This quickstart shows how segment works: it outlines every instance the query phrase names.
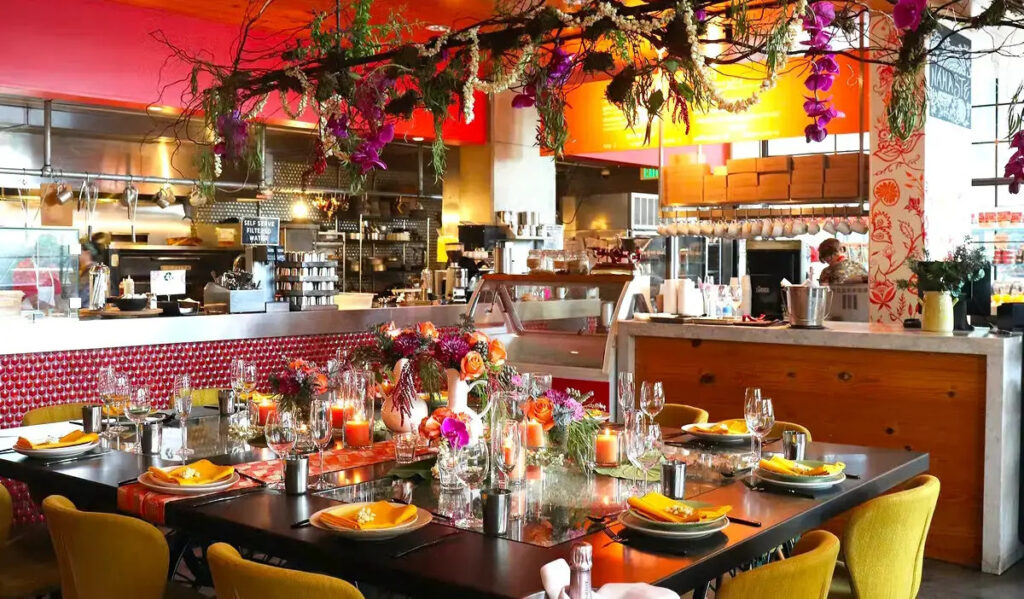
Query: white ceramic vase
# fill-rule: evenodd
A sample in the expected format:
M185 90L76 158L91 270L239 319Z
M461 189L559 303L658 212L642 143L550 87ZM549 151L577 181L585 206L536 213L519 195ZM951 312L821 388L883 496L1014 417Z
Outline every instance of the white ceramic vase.
M395 433L410 432L417 430L421 421L429 415L426 402L417 394L411 405L411 414L405 416L396 408L392 396L386 397L381 408L381 418L387 428ZM407 367L408 361L403 359L396 364L393 374L394 380L398 381L403 369Z
M483 425L482 416L468 407L468 395L473 388L487 382L483 379L469 383L462 379L458 370L449 368L445 370L448 387L448 408L454 412L461 412L467 414L470 418L469 432L471 437L470 442L475 442L483 435Z

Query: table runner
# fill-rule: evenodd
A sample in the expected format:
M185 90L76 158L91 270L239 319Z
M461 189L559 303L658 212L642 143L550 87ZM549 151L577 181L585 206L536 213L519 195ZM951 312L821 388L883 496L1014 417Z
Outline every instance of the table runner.
M137 482L119 486L117 494L117 506L119 511L140 517L155 524L161 525L165 524L165 512L167 504L174 501L199 497L195 495L176 495L161 493L150 489ZM227 490L205 494L200 496L209 496L245 488L258 486L257 482L242 477L238 482Z

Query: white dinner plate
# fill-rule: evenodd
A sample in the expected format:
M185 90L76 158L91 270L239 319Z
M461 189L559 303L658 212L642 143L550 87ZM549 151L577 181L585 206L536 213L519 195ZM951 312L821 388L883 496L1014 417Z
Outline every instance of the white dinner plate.
M689 424L682 427L682 430L701 440L713 443L730 444L736 444L744 442L750 443L753 435L749 432L744 434L731 434L709 433L701 431L696 424Z
M675 539L701 539L712 535L724 529L730 524L727 517L722 518L716 525L692 530L669 530L651 527L649 524L626 511L620 514L618 521L626 528L648 536Z
M99 440L92 442L64 447L47 449L20 449L16 447L12 448L18 453L33 458L49 460L74 457L85 453L95 448L99 445Z
M764 470L758 467L754 469L753 474L760 480L767 484L773 485L782 488L786 488L802 490L818 490L827 489L846 480L846 475L843 473L828 477L824 477L820 480L809 481L805 482L798 482L783 480L773 477L772 472Z
M199 495L226 490L230 488L240 480L240 476L236 472L226 479L213 483L201 485L175 485L155 479L149 472L145 472L137 478L138 482L150 489L162 493L176 495Z
M346 538L362 540L385 540L423 528L431 522L433 517L429 511L417 507L417 513L416 518L406 523L387 529L362 530L333 527L320 520L320 514L328 510L335 509L338 505L318 511L310 517L310 524L314 527L334 533ZM373 502L362 502L347 505L359 506L368 505Z

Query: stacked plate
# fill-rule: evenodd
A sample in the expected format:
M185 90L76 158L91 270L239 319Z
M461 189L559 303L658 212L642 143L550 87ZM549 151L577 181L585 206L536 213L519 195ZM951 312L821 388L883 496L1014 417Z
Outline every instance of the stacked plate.
M846 475L842 472L830 475L819 475L815 476L783 474L764 469L759 466L753 472L756 477L765 483L783 488L802 490L818 490L827 489L846 480ZM817 467L825 464L825 462L810 460L801 460L796 463L809 467Z
M682 427L683 431L690 434L698 439L712 443L729 444L750 443L752 439L752 433L748 432L740 434L722 433L713 433L702 431L699 424L690 424Z
M210 483L194 485L180 485L166 482L153 477L148 471L137 477L138 482L149 489L162 493L177 495L199 495L227 490L240 481L240 477L236 471L225 479ZM178 466L165 468L165 470L172 470Z
M99 440L96 441L58 448L40 449L32 449L13 447L14 451L22 455L33 458L49 460L69 458L81 455L94 449L99 445Z
M418 507L416 517L409 521L390 528L365 530L331 526L320 518L321 513L338 508L334 506L317 512L310 517L310 524L317 528L337 534L343 537L362 540L383 540L392 538L423 528L432 521L432 514L428 511ZM374 502L361 502L346 505L357 511L364 506L369 505Z
M726 528L729 524L728 516L723 515L715 519L701 522L683 523L672 523L657 521L649 518L630 508L619 515L619 522L628 529L648 536L672 539L701 539L712 535ZM712 507L711 504L694 501L682 501L682 503L694 508L701 508Z

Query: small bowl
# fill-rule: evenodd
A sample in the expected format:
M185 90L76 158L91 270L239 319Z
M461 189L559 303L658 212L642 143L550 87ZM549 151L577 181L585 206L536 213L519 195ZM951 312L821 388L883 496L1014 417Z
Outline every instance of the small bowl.
M145 309L148 303L148 298L144 297L120 297L115 299L115 305L122 311L139 311Z

